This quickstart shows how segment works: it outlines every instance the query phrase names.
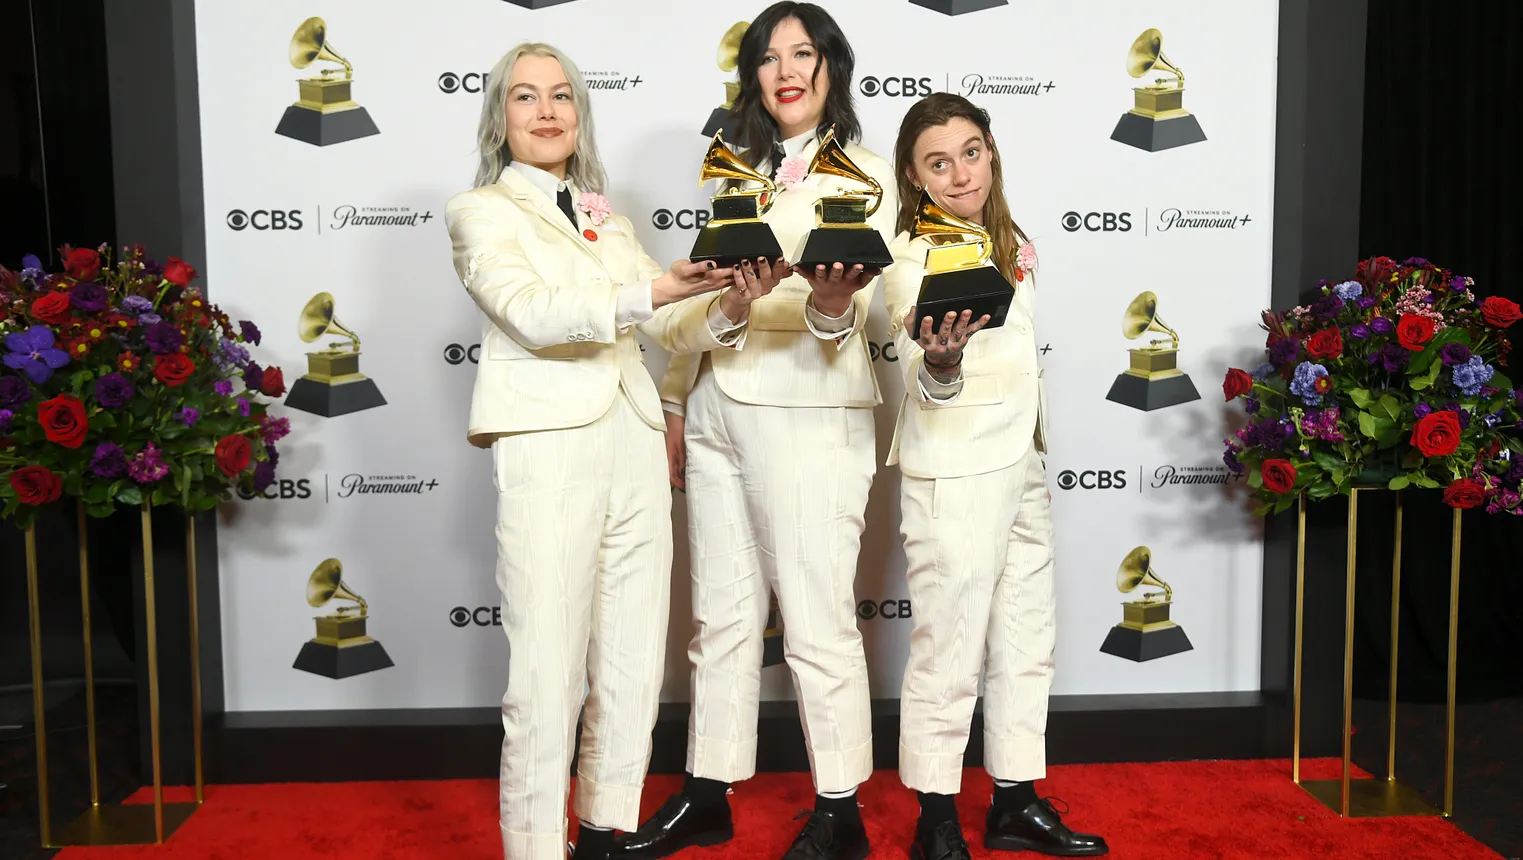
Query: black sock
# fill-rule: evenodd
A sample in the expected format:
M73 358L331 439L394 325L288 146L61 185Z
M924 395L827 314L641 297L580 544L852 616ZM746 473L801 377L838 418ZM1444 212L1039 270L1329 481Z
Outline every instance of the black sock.
M855 791L846 797L836 798L831 798L816 794L815 811L829 813L839 818L850 819L860 819L860 812L857 801L857 795Z
M993 796L993 806L1003 809L1016 810L1022 809L1038 800L1033 781L1023 781L1007 786L995 785Z
M922 838L930 835L936 827L945 822L958 822L958 814L955 803L955 795L917 792L921 809L918 827Z
M576 844L576 855L582 857L598 857L605 856L613 849L615 833L613 830L602 830L592 829L581 823Z
M697 805L704 806L727 804L728 783L714 779L694 777L689 773L685 779L682 793Z

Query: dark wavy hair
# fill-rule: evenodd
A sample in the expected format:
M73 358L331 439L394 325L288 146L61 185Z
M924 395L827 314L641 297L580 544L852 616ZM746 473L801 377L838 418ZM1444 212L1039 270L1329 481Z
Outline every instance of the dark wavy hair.
M753 168L770 157L772 144L779 141L779 126L766 109L758 73L776 25L789 18L797 19L815 46L819 62L823 63L829 84L823 115L817 131L822 132L834 124L836 137L844 141L860 141L861 126L855 111L851 86L855 64L854 52L839 26L829 13L813 3L784 0L772 4L753 20L741 40L738 52L738 76L740 92L732 107L732 126L736 131L736 144L747 149L743 157ZM814 72L816 80L820 70L818 63Z

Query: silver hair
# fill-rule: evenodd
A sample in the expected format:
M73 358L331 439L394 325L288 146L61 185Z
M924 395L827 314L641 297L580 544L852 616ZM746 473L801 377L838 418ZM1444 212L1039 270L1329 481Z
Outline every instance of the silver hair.
M513 157L506 139L505 99L513 68L519 58L526 55L552 58L558 61L570 85L578 126L575 148L567 165L567 178L582 191L602 194L606 187L606 175L597 151L588 89L577 66L560 50L548 44L526 42L518 45L506 53L491 70L486 86L478 131L479 164L473 187L481 187L495 182Z

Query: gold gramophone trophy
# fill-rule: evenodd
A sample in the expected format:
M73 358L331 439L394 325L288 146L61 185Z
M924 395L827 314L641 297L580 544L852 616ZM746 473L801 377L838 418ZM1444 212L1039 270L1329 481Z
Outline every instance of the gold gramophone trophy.
M300 99L287 108L276 130L277 134L319 146L326 146L378 134L378 129L365 109L351 99L352 65L334 50L327 40L326 24L321 18L311 17L301 24L290 41L289 57L292 67L303 70L317 60L343 65L344 78L336 78L337 69L323 67L318 75L298 80Z
M1152 291L1140 293L1130 304L1123 317L1122 333L1128 339L1133 341L1148 331L1168 335L1171 340L1170 346L1163 346L1161 341L1151 341L1146 346L1130 349L1131 366L1116 378L1105 399L1144 411L1150 411L1201 399L1199 394L1189 377L1177 367L1178 335L1157 316L1157 297Z
M703 136L711 138L721 132L729 132L733 137L734 131L729 122L734 101L739 96L740 84L736 81L728 81L724 83L725 97L723 104L712 111L702 131ZM727 73L734 73L738 66L738 51L741 40L749 26L749 22L741 21L733 25L726 31L719 44L717 54L717 64L720 71Z
M311 343L326 334L346 338L329 344L330 349L307 353L308 372L293 383L285 401L286 406L326 417L334 417L381 406L387 403L374 381L359 372L360 341L357 335L344 327L334 316L334 299L330 293L322 292L313 297L302 310L299 320L299 335L304 342Z
M911 0L912 4L933 10L949 16L956 16L1007 5L1009 0Z
M767 626L764 631L762 668L785 664L783 629L780 608L775 594L771 594Z
M934 244L926 253L925 274L918 294L911 337L915 337L920 322L927 316L932 317L932 331L938 331L947 313L959 314L964 310L972 311L971 322L986 314L991 318L984 328L995 328L1003 325L1014 296L1014 288L994 266L987 265L993 254L993 241L986 229L952 214L935 203L927 192L923 190L911 228L911 240L929 235Z
M1145 594L1141 600L1123 602L1123 621L1111 629L1100 649L1104 653L1141 663L1194 649L1182 628L1169 618L1173 589L1157 577L1151 566L1151 550L1145 546L1137 546L1125 558L1117 571L1117 589L1123 593L1130 593L1140 585L1163 588L1163 593Z
M358 606L341 606L328 615L315 617L316 636L304 644L292 668L335 679L350 677L390 667L394 664L381 644L366 634L367 602L342 582L342 564L337 558L330 558L318 565L309 578L307 589L307 603L314 608L322 607L335 597L355 602Z
M764 258L774 261L782 257L781 247L770 226L760 219L773 203L776 191L775 182L744 162L723 143L723 131L715 133L701 166L699 186L717 178L729 185L722 193L711 198L713 213L711 219L700 231L689 257L692 262L714 261L719 267L735 266L742 260ZM740 190L738 182L760 183L761 189Z
M829 266L838 262L848 269L859 264L868 269L884 269L894 261L880 234L865 222L882 204L883 190L880 184L848 158L832 127L825 133L807 171L808 175L822 174L843 178L868 186L867 190L838 189L836 194L819 198L815 204L816 226L803 240L795 258L796 264L808 268L823 264Z
M1134 88L1134 107L1121 116L1110 139L1154 153L1207 140L1196 117L1183 108L1182 97L1184 91L1182 71L1168 61L1161 51L1161 32L1157 29L1148 29L1135 40L1127 55L1127 71L1132 78L1139 78L1150 71L1172 72L1176 78L1158 78L1150 85Z

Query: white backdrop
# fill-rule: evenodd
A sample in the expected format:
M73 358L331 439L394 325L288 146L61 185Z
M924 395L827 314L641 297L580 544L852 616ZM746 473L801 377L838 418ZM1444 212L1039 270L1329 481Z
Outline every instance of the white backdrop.
M281 446L280 481L265 496L224 505L219 541L227 708L237 710L487 706L499 702L509 665L505 636L494 624L494 502L489 455L464 441L480 317L452 271L443 202L470 185L484 73L518 40L548 40L570 52L588 76L613 208L632 219L648 251L663 263L686 255L696 234L692 212L708 205L696 180L704 122L725 94L714 51L723 32L763 9L765 2L577 0L535 11L505 0L330 0L321 6L282 0L252 6L201 0L196 11L207 227L206 271L214 299L234 317L257 320L289 383L306 371L297 315L317 291L332 292L339 320L363 339L361 365L389 402L377 408L329 419L278 406L294 427ZM1252 690L1259 687L1261 530L1225 479L1219 456L1228 421L1219 393L1225 368L1250 360L1258 310L1269 305L1277 12L1275 1L1015 0L1003 7L952 18L902 0L832 0L826 3L857 51L856 99L869 149L890 156L898 121L917 96L944 89L966 94L992 114L1014 213L1040 253L1039 324L1055 436L1048 462L1057 533L1059 635L1055 694ZM874 485L857 586L875 698L897 698L910 633L898 523L898 472L883 468ZM273 133L304 72L290 67L286 50L295 27L314 13L326 19L331 46L354 65L353 96L373 117L380 134L321 148ZM345 581L369 602L369 628L396 666L337 681L291 668L319 613L304 603L307 576L329 556L343 561ZM1161 29L1165 54L1186 72L1185 107L1198 117L1207 141L1154 154L1109 140L1118 118L1133 103L1126 51L1145 28ZM1181 335L1180 362L1203 398L1147 414L1104 399L1134 345L1119 333L1123 309L1143 289L1157 292L1160 317ZM1134 546L1145 544L1174 594L1173 614L1195 649L1140 664L1097 650L1121 615L1115 568ZM664 701L687 699L688 578L683 497L678 494L672 620ZM877 412L881 463L903 387L879 297L868 331L886 402ZM765 698L792 698L785 668L764 672ZM390 226L355 224L345 206L364 214L415 215ZM1181 226L1176 215L1206 214L1231 228ZM658 379L667 356L650 346L645 359Z

